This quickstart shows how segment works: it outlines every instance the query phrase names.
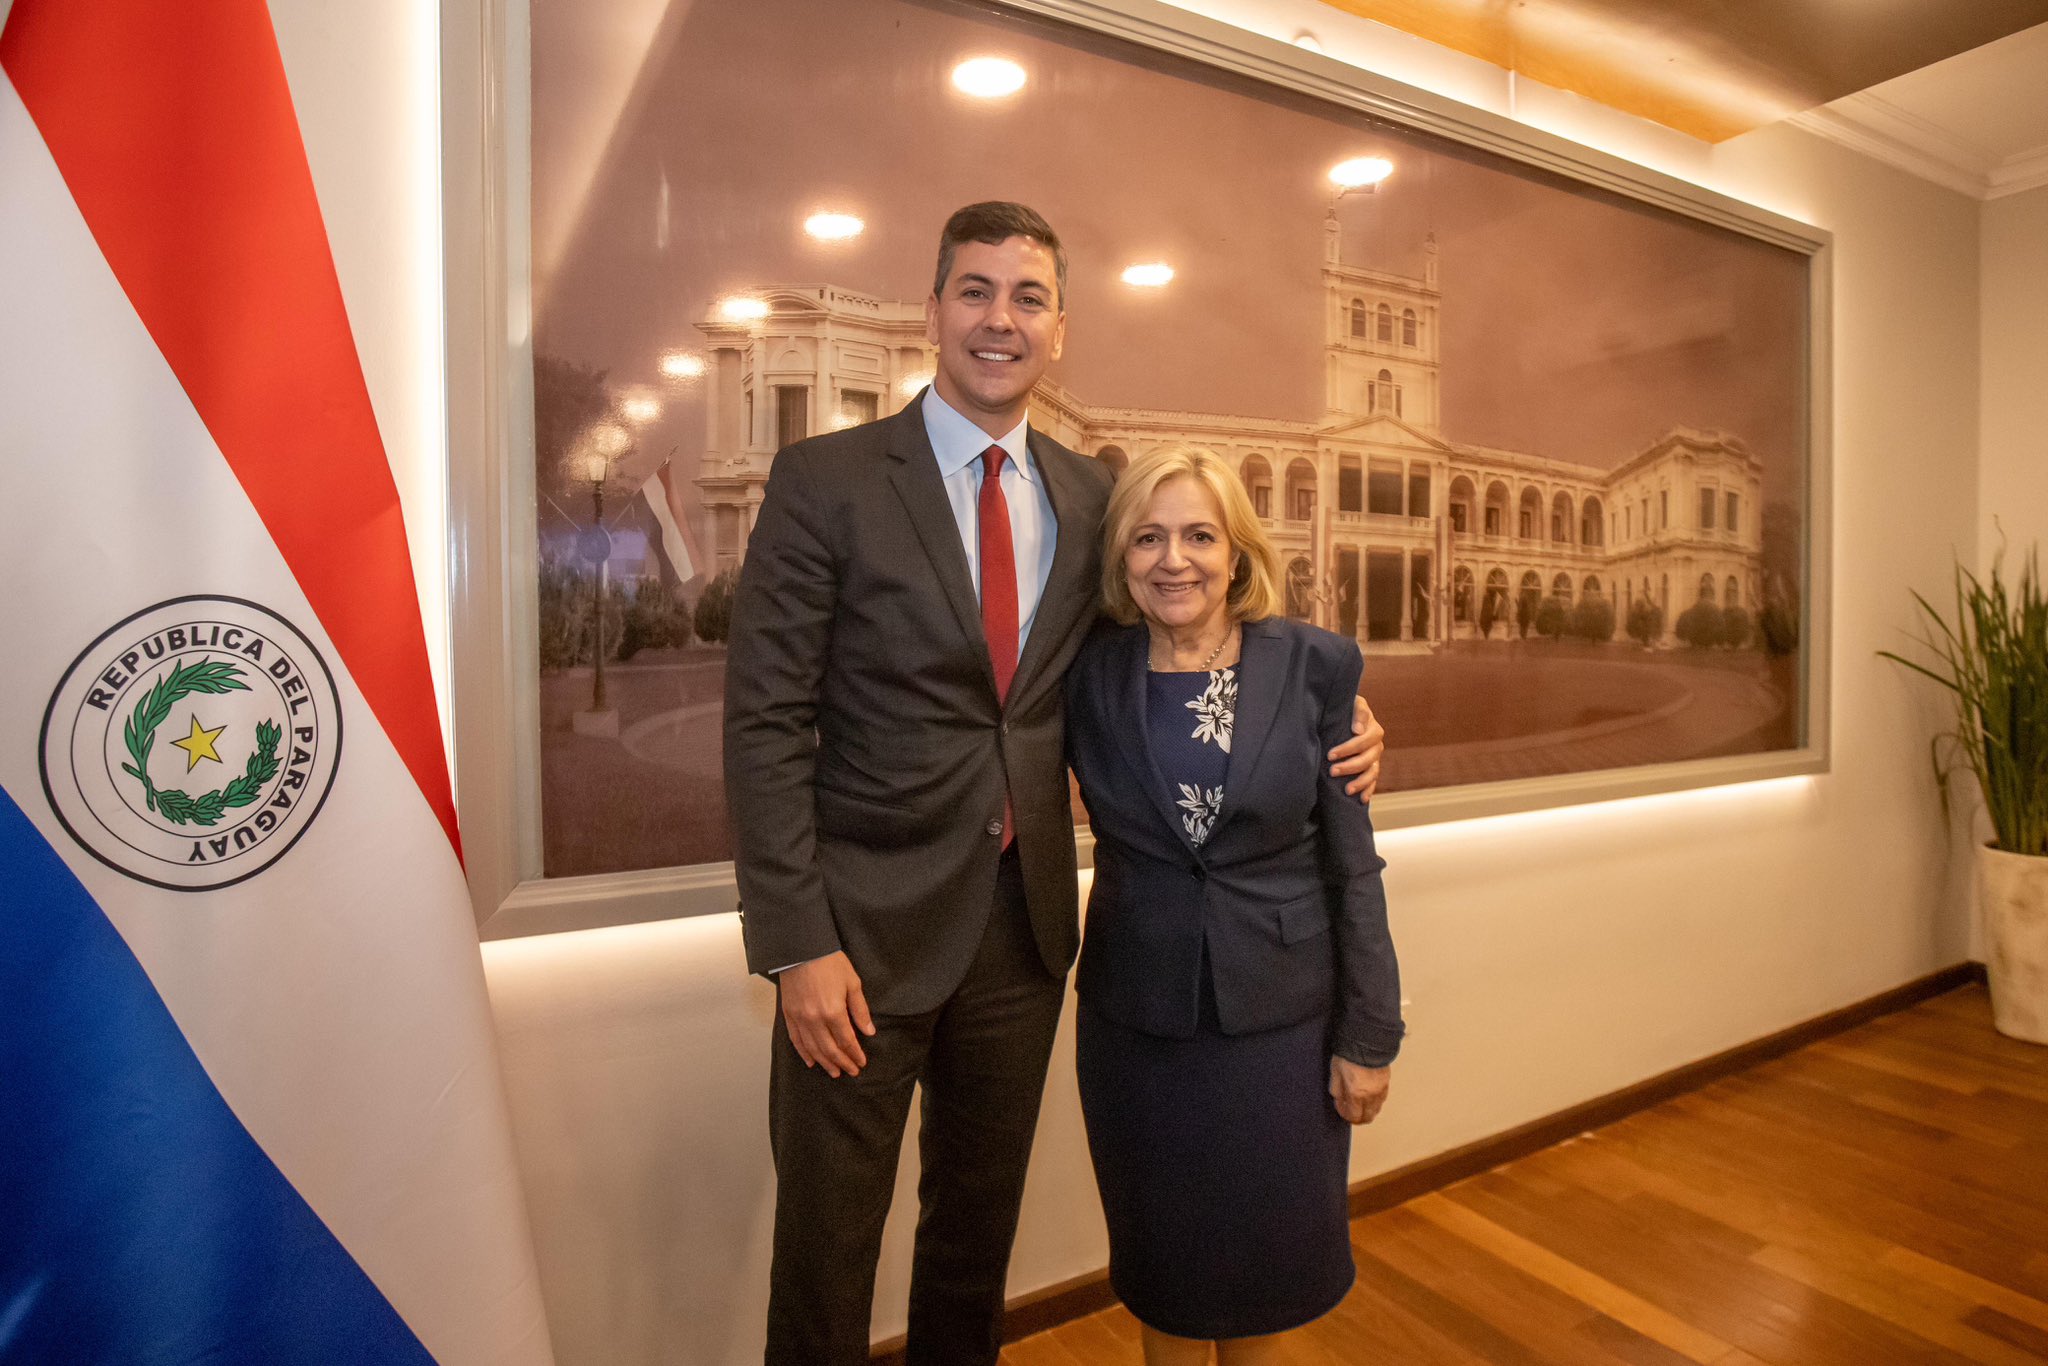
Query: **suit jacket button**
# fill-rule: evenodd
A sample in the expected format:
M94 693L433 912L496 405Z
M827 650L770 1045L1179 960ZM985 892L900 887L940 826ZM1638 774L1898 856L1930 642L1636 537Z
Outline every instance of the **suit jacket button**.
M1003 831L1003 821L999 818L990 821L986 827L986 832L992 836L1000 836Z

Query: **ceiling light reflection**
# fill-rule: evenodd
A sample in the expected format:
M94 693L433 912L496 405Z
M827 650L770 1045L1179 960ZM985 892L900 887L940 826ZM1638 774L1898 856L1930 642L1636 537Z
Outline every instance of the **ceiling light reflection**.
M647 425L660 415L661 405L654 397L643 392L637 392L624 397L619 408L623 416L636 425Z
M980 98L1002 98L1016 93L1025 84L1026 76L1024 68L1013 60L995 57L981 57L963 61L952 70L952 82L964 94Z
M833 212L820 212L812 215L804 221L804 228L809 235L820 240L844 240L854 237L864 230L865 224L863 220L853 215Z
M766 301L746 296L734 296L721 301L718 307L719 315L729 321L741 322L765 319L771 311Z
M703 357L689 350L673 350L663 355L659 367L662 374L671 379L693 379L701 377L705 372L705 363Z
M1134 264L1126 268L1121 275L1123 282L1133 286L1149 288L1161 287L1170 282L1175 276L1173 268L1162 262Z
M1347 160L1333 167L1328 174L1330 182L1342 188L1351 189L1374 185L1386 179L1394 169L1392 161L1382 157L1361 157Z
M906 399L913 398L923 389L933 382L934 376L928 372L921 372L905 376L899 380L897 387L898 393Z

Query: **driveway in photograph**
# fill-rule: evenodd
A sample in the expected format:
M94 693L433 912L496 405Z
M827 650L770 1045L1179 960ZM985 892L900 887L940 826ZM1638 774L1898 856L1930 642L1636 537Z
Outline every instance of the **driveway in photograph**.
M1642 650L1633 644L1499 640L1457 643L1433 653L1385 653L1369 646L1363 689L1391 735L1381 791L1390 793L1790 748L1797 742L1791 664L1753 651ZM587 668L541 678L544 868L549 877L719 862L731 857L724 816L720 737L724 650L700 645L681 650L654 650L607 670L607 701L620 712L617 739L575 733L572 713L589 705L592 680Z

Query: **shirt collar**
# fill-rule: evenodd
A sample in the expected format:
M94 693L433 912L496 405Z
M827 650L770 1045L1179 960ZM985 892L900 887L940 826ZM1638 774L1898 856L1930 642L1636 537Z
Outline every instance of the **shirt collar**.
M1036 482L1037 476L1028 447L1028 417L1003 437L992 440L987 433L945 402L934 387L926 388L922 404L922 417L942 478L950 478L979 458L990 445L1001 445L1018 471L1028 480Z

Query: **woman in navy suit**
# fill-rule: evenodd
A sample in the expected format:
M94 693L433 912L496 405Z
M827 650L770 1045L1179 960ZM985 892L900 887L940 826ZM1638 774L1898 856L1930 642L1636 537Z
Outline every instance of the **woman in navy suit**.
M1176 445L1140 458L1120 476L1105 515L1104 598L1115 624L1098 627L1067 676L1069 746L1095 833L1094 879L1078 973L1078 1075L1088 1137L1110 1235L1112 1285L1143 1327L1147 1366L1207 1362L1212 1342L1223 1366L1278 1360L1280 1335L1321 1315L1340 1301L1354 1279L1347 1215L1349 1128L1377 1115L1402 1035L1396 967L1368 813L1325 771L1324 753L1349 735L1362 661L1356 642L1280 616L1279 561L1234 473L1212 452Z

